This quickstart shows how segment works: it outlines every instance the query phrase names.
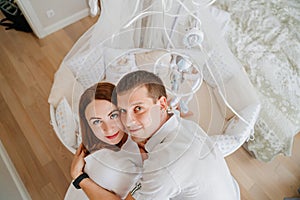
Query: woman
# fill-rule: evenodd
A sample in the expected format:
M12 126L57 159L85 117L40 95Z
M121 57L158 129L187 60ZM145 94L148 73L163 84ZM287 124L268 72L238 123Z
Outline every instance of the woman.
M119 118L119 112L116 106L112 102L112 96L114 89L114 85L110 83L102 82L89 88L82 94L79 105L80 126L81 130L83 144L81 144L76 153L71 168L71 175L74 180L67 192L65 199L87 199L92 197L90 193L84 193L85 189L79 191L80 186L80 182L85 181L93 183L94 182L106 189L115 193L124 199L133 187L139 177L140 167L142 166L142 162L138 146L130 138L123 130L123 126Z

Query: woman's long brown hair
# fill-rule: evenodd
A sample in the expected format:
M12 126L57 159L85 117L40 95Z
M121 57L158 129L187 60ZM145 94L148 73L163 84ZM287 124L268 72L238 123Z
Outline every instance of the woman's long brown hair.
M98 139L94 134L91 128L90 127L85 115L85 111L87 106L94 100L106 100L110 102L112 102L112 97L115 87L113 84L106 82L100 82L96 84L87 89L81 96L79 104L79 115L80 125L82 137L82 142L87 150L91 153L95 151L103 148L107 148L116 151L120 150L119 145L114 145L108 144Z

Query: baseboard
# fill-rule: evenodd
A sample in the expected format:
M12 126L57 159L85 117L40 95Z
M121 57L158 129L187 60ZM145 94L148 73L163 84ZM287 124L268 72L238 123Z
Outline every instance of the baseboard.
M45 37L46 35L46 33L45 33L42 25L33 8L31 4L28 0L15 0L15 1L18 5L25 17L27 21L30 25L35 35L39 38Z
M71 16L64 19L52 25L45 27L43 27L32 6L29 0L15 0L15 1L18 5L20 8L26 19L30 25L33 31L38 38L43 38L50 34L63 28L85 17L89 15L89 8L87 8L76 13Z
M79 12L78 12L73 15L62 20L54 24L47 27L45 27L43 31L44 35L40 35L41 39L42 38L46 36L63 28L71 24L80 20L85 17L89 16L89 9L87 8L83 10Z
M0 139L0 158L4 163L12 179L16 186L17 190L22 198L22 200L31 200L31 198L28 192L15 168L6 151Z

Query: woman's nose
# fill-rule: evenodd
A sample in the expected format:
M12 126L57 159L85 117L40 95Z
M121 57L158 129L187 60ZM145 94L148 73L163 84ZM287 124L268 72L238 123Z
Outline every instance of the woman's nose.
M112 123L103 122L102 126L101 127L102 131L103 129L104 134L109 133L112 128L113 130L114 124Z

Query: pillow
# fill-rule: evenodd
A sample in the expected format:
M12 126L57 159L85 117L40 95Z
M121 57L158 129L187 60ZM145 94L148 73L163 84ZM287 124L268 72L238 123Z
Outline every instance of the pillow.
M71 70L74 75L75 76L81 69L81 68L92 65L100 58L102 58L103 54L103 47L100 45L98 45L91 49L88 43L82 43L82 40L81 43L75 45L81 45L81 51L68 55L66 57L64 61L65 65Z
M136 65L143 68L144 67L148 68L146 67L149 65L153 66L157 61L159 59L160 59L160 63L162 63L166 65L170 65L171 57L171 56L166 54L168 54L168 51L162 50L149 50L144 52L139 52L135 54Z
M122 76L129 72L137 70L134 54L135 52L132 50L125 49L111 48L105 48L104 53L104 64L106 67L106 74L105 81L111 82L111 83L115 84L119 81Z
M67 67L71 70L75 77L78 71L80 71L80 70L84 64L85 60L86 60L88 56L85 52L85 54L77 54L73 55L73 57L68 60L67 58L64 62Z
M61 101L59 103L56 109L55 113L56 121L58 129L59 132L57 134L59 138L65 146L69 149L72 147L76 146L77 144L76 132L78 132L78 127L74 117L70 106L67 101L65 97L63 97Z
M225 131L226 135L237 135L242 134L249 129L246 123L241 120L238 116L236 116L234 117L228 121L228 124Z
M109 65L116 62L116 60L118 60L123 57L127 55L134 54L134 49L132 50L128 49L114 48L105 47L103 52L105 65Z
M232 119L228 121L228 125L225 131L226 134L231 135L238 135L241 137L249 137L251 132L254 128L254 125L257 119L260 108L260 104L254 104L256 103L249 105L242 110L238 113L240 117L244 118L242 119L241 119L237 116L233 117Z
M84 89L86 89L99 82L104 79L105 73L105 66L103 60L103 58L101 57L94 63L86 63L84 68L81 68L80 72L79 70L76 76L76 80L82 85Z
M229 155L239 148L244 142L244 140L241 140L235 136L231 135L226 135L227 134L223 135L214 135L210 137L217 145L224 157L228 156Z
M69 101L67 102L72 102L72 96L74 84L76 83L76 81L71 71L62 63L62 64L56 73L55 72L54 80L50 93L48 100L49 104L51 104L55 107L57 107L58 104L62 98L63 97L64 97Z
M105 67L103 59L103 51L102 46L98 45L93 49L91 51L73 55L73 57L66 61L65 64L71 71L78 82L82 85L84 89L86 89L91 86L100 81L104 78L105 72Z
M129 55L124 55L124 56L118 59L110 64L106 65L106 81L116 84L118 83L122 76L129 72L137 70L135 63L135 59L134 54L127 54Z

